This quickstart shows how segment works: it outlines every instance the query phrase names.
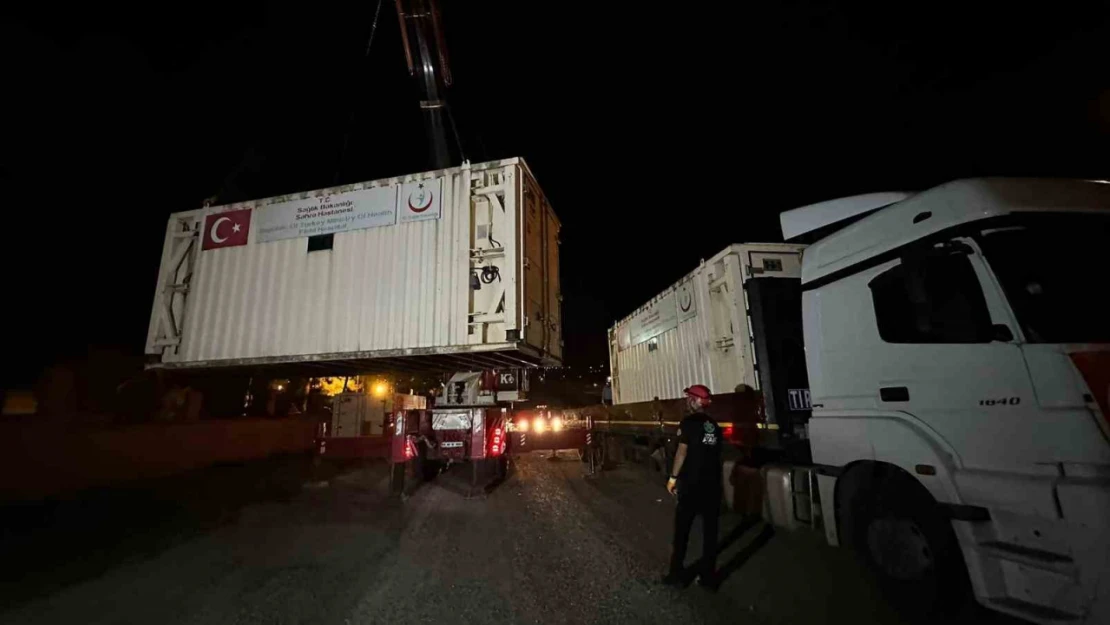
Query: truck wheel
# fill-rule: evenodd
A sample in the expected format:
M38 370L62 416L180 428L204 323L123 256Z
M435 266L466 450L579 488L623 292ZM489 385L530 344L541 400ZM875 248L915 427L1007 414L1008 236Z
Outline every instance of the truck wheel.
M876 477L872 487L858 492L853 505L853 544L867 566L877 577L885 595L900 609L909 614L934 614L961 607L969 584L963 558L949 521L942 513L929 492L911 476L898 472Z

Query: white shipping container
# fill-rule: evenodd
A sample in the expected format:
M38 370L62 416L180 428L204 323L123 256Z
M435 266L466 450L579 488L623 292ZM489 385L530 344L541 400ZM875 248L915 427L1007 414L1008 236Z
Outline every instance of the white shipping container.
M146 347L155 367L209 367L307 363L364 369L368 363L418 365L445 370L559 364L562 354L558 242L559 222L523 159L510 159L179 213L170 216Z
M754 367L755 355L748 316L748 303L744 284L751 276L800 279L802 246L789 244L733 244L710 259L610 329L609 334L613 403L622 404L683 397L683 389L695 384L705 384L714 393L733 393L741 383L759 390L760 384Z
M385 433L385 427L391 413L401 410L426 410L426 397L407 394L394 394L383 398L361 392L342 392L332 397L332 413L330 437L381 436Z
M332 403L332 426L328 436L337 438L348 437L362 436L363 424L368 418L368 403L373 399L364 393L346 392L334 396Z

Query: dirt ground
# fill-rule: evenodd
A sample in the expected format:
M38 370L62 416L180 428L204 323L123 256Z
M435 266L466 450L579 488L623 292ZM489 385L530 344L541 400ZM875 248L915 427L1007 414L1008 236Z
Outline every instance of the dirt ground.
M667 560L674 504L658 476L640 467L622 467L588 479L574 455L531 454L517 459L509 478L489 495L468 499L437 483L428 484L403 501L388 498L385 465L367 465L337 474L320 474L299 459L213 470L159 487L157 495L136 489L41 509L9 511L3 544L5 564L3 623L171 624L326 623L738 623L897 623L901 620L877 593L850 553L823 545L816 534L769 535L760 524L744 531L737 517L723 518L720 565L727 577L716 595L696 587L676 591L656 584ZM1011 623L973 607L954 623ZM701 551L694 537L690 558Z

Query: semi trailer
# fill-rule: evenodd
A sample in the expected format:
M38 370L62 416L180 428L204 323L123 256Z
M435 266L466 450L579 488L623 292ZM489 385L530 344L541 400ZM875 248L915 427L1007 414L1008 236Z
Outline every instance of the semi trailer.
M760 481L760 513L776 528L821 530L829 544L854 548L894 601L916 610L946 606L969 588L982 606L1039 623L1110 623L1110 327L1104 275L1110 264L1110 183L1068 180L976 179L955 181L918 193L879 193L834 200L782 213L783 236L792 246L732 245L610 330L613 406L587 410L595 437L629 436L665 443L681 418L681 390L693 383L707 384L717 398L713 410L747 471L732 473Z

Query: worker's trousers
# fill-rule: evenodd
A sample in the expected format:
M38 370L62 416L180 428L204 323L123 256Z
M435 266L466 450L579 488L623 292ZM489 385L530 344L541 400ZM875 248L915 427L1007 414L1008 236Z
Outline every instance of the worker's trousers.
M697 574L711 577L716 568L718 524L721 498L719 486L708 488L679 490L678 504L676 509L670 573L680 576L683 572L689 536L695 517L702 516L703 541L703 555L695 570Z

